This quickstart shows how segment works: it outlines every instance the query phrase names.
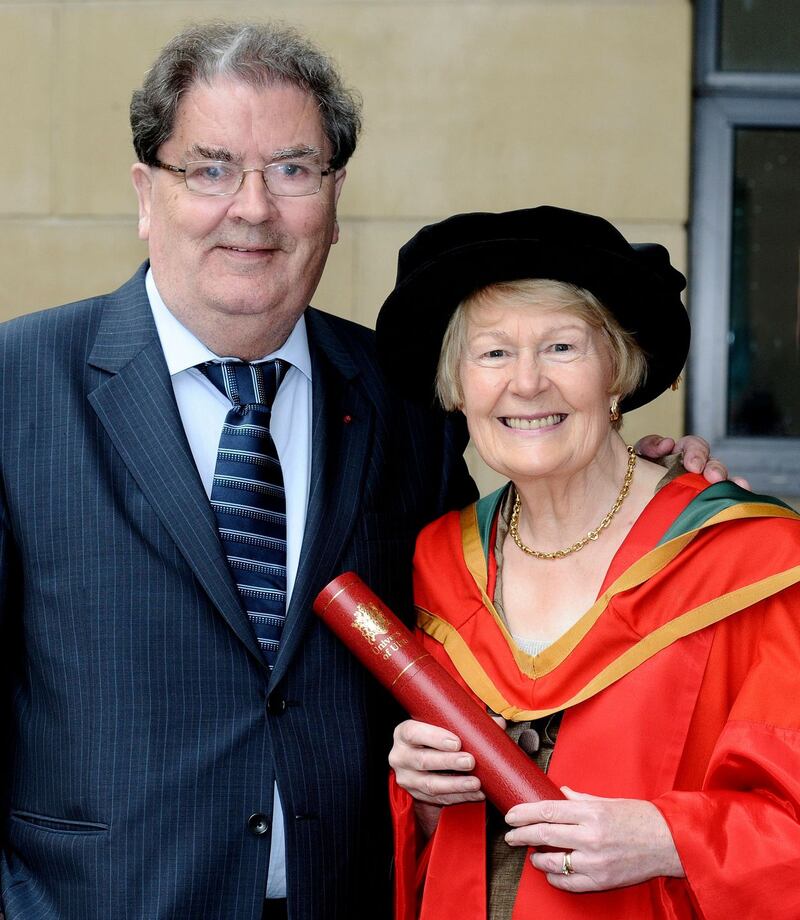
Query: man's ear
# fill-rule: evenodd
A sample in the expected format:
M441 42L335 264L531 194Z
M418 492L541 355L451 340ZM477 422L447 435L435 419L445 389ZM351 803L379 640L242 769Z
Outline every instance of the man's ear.
M137 197L139 218L138 223L138 235L141 240L149 240L151 203L153 188L153 180L151 168L145 164L138 162L131 167L131 177Z
M346 177L346 169L342 168L336 172L334 180L334 207L337 205L344 181ZM334 223L332 239L332 244L337 243L339 238L339 226L338 221L334 216Z

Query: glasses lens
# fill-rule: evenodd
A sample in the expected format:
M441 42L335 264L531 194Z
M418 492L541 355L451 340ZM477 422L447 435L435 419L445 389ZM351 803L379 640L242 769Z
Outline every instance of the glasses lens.
M185 175L186 186L192 192L209 195L227 195L236 193L241 182L242 171L240 167L224 161L196 161L187 164Z
M286 161L271 164L264 169L264 174L267 187L272 194L280 196L294 197L315 194L321 188L322 172L321 167L317 164L294 161Z

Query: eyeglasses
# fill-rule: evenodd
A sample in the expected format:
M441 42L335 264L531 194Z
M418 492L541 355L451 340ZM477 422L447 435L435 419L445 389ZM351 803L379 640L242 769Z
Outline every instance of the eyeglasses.
M211 196L233 196L241 188L246 172L260 172L267 188L272 195L283 197L299 197L313 195L320 190L323 177L335 172L331 168L323 169L317 164L295 160L277 161L260 168L243 168L228 161L212 160L189 161L184 168L156 161L155 166L176 173L182 174L187 188L192 193Z

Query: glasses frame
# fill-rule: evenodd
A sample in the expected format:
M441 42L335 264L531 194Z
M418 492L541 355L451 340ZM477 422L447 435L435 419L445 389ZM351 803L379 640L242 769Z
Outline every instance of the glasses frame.
M219 197L231 197L237 194L243 185L245 174L252 172L261 172L264 185L271 194L276 197L308 197L317 193L321 190L323 178L336 172L334 168L328 167L320 170L320 179L318 187L313 191L292 195L273 191L269 185L267 171L271 166L280 165L285 161L274 161L262 167L242 168L239 179L239 183L235 190L230 192L199 192L188 187L187 180L187 169L196 163L223 163L230 165L226 160L200 160L190 161L183 167L172 165L156 159L153 164L157 167L183 176L184 184L188 192L202 198Z

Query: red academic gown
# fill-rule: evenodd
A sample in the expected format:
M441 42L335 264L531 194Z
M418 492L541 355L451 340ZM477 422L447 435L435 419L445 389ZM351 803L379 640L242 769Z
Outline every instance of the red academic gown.
M415 561L415 596L420 637L430 653L480 701L511 720L525 720L565 710L548 774L558 784L595 795L650 800L666 817L687 879L659 879L607 892L576 894L557 890L526 860L513 915L515 920L587 918L678 918L798 920L800 909L800 517L790 509L724 482L709 489L700 476L685 475L663 488L647 506L613 560L595 605L556 643L534 658L515 647L491 604L496 570L491 545L498 499L494 496L433 522L419 536ZM486 900L485 816L483 803L444 807L436 832L426 846L418 839L411 798L392 781L390 789L396 829L397 920L484 920Z

